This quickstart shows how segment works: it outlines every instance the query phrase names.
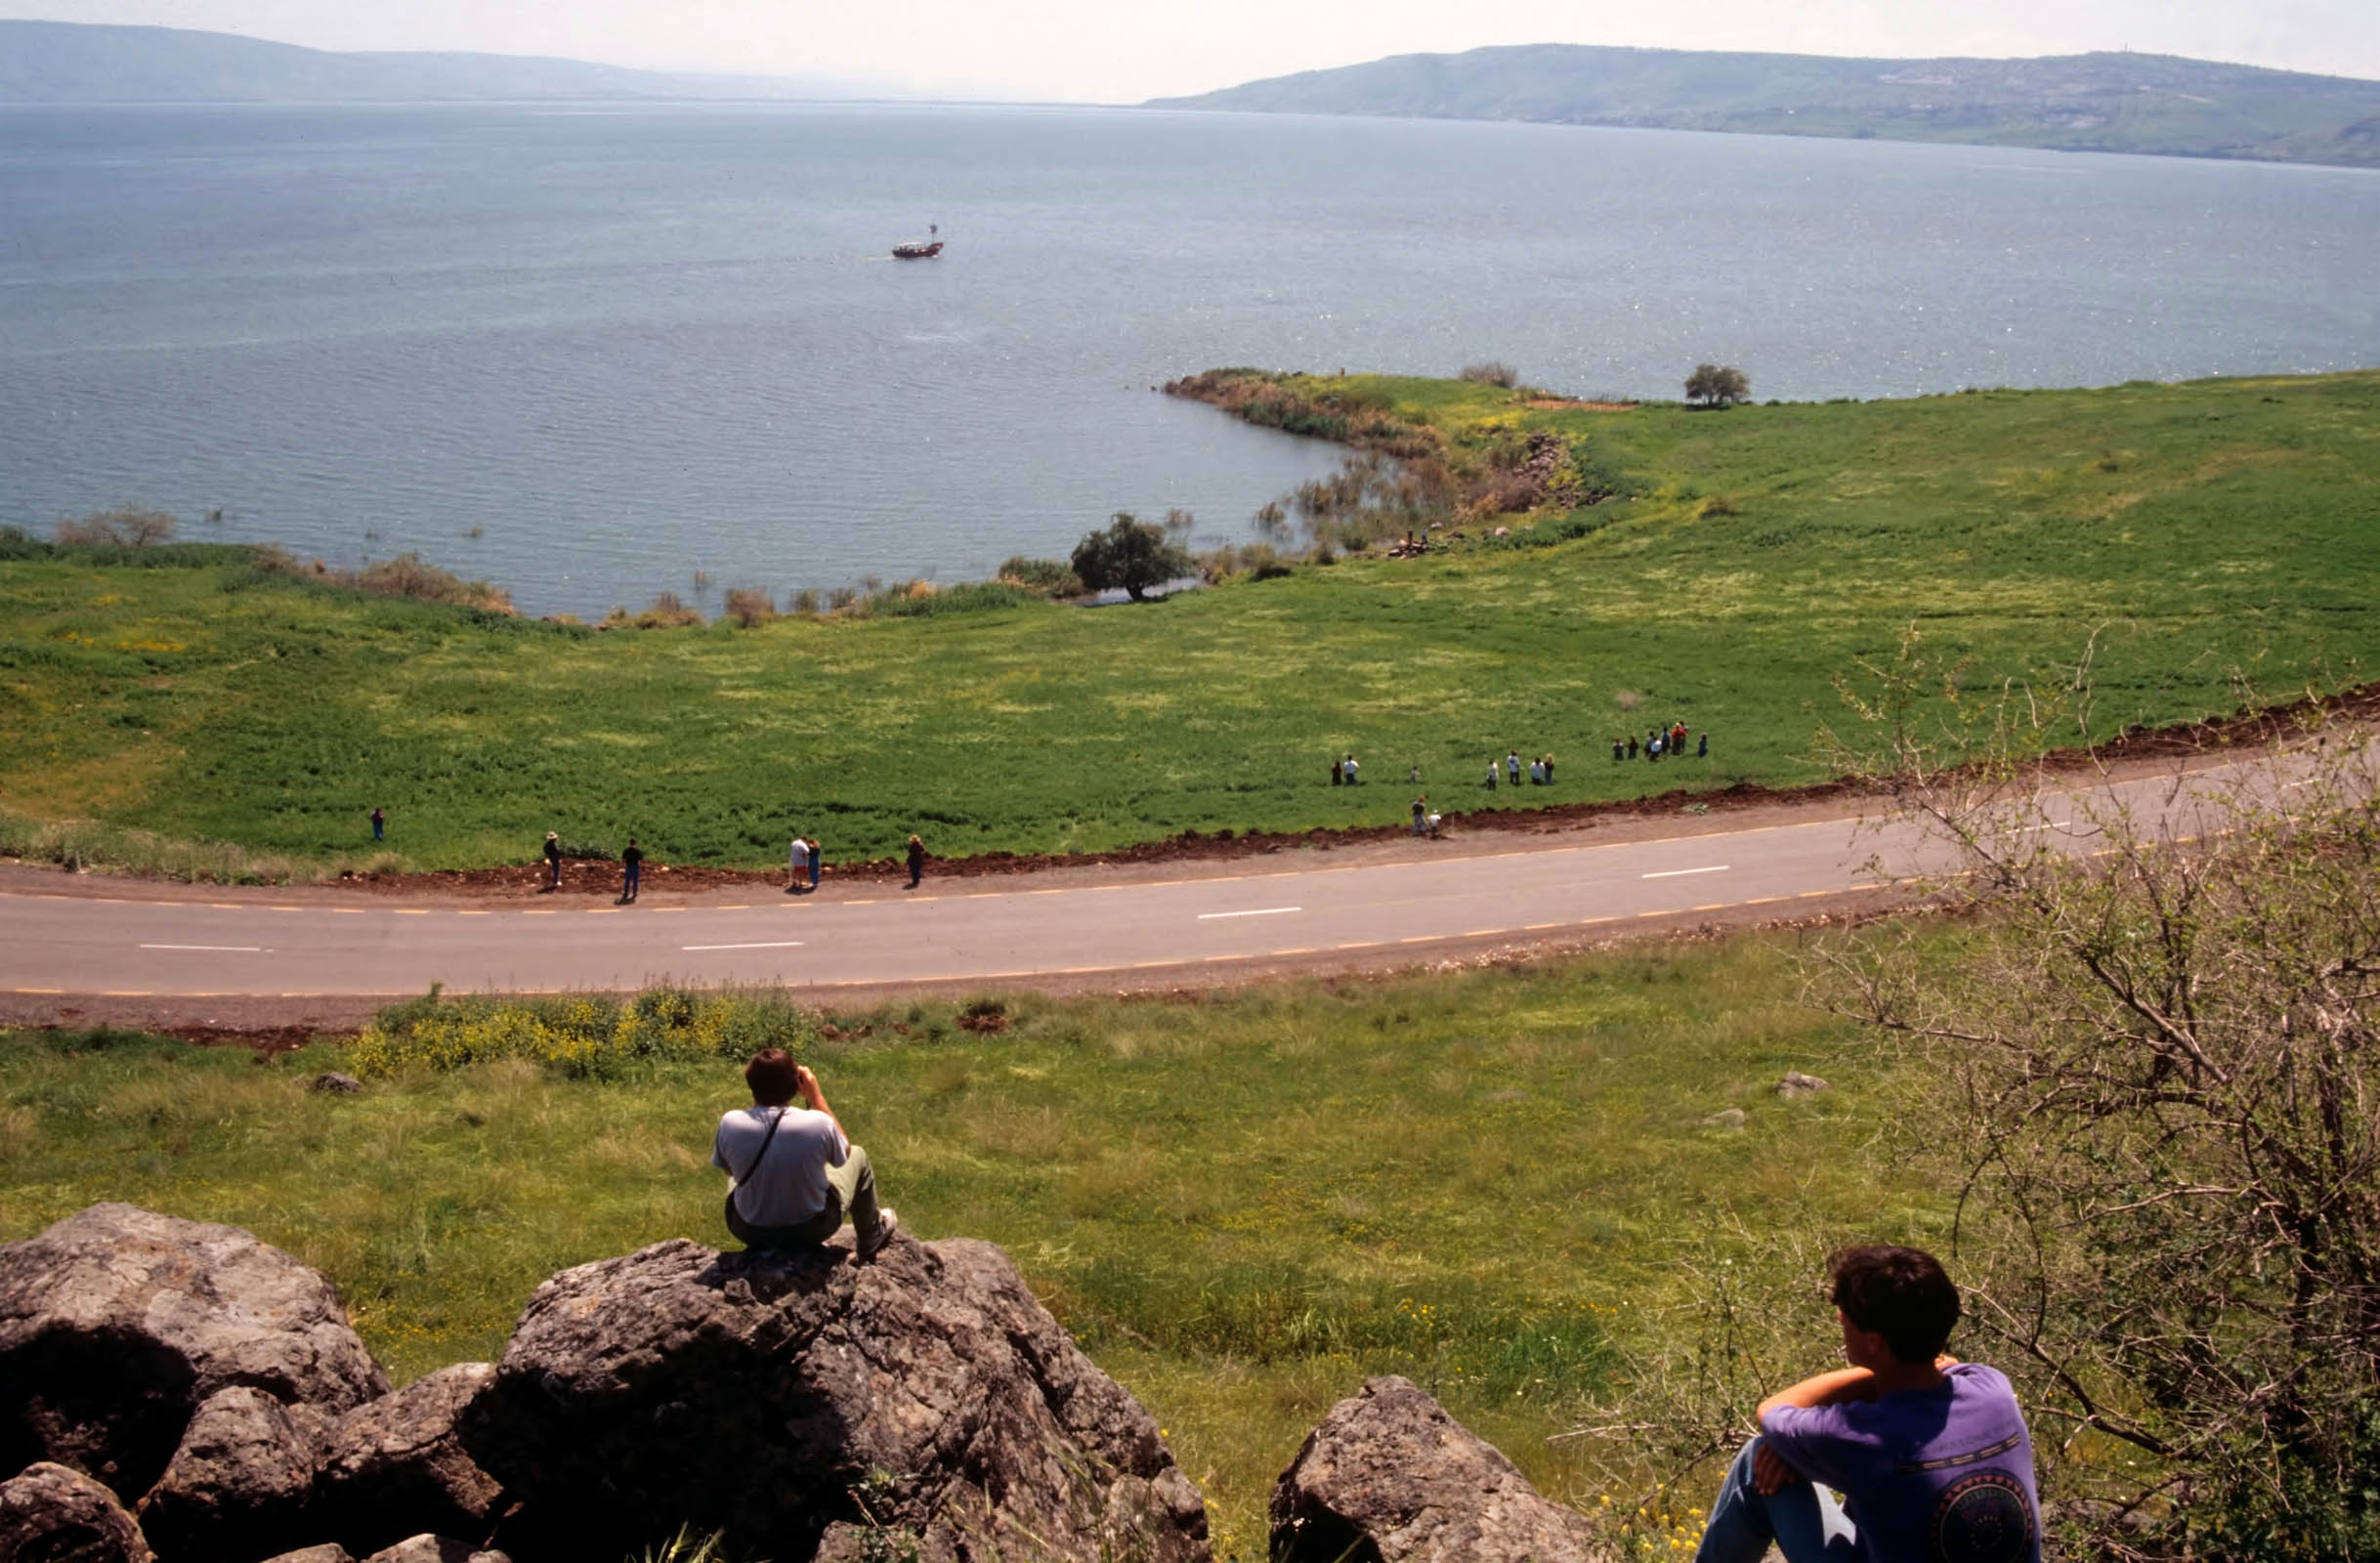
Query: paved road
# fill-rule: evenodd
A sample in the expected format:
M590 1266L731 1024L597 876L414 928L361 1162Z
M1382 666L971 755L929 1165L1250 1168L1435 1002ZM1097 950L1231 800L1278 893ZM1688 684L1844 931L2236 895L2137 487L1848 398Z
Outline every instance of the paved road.
M1651 840L1450 854L1448 844L1417 844L1411 860L1108 885L981 888L961 879L843 898L792 898L755 889L741 900L615 906L503 904L219 891L206 901L75 894L0 894L0 993L126 997L325 997L413 994L441 982L451 992L626 990L665 980L849 987L989 982L1388 952L1455 942L1607 932L1636 921L1770 908L1784 916L1879 884L1863 866L1878 854L1904 871L1922 866L1915 838L1896 826L1854 838L1853 823L1841 818ZM2186 807L2193 790L2169 776L2134 780L2105 794L2156 813ZM2028 827L2087 838L2091 828L2054 797Z

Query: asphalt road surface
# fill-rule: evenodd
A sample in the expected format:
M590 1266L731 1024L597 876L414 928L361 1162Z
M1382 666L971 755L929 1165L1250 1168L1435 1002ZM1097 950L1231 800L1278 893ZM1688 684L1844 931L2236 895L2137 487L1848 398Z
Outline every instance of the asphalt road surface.
M788 897L761 889L630 906L390 898L361 893L204 890L201 898L35 891L0 894L0 993L125 998L310 998L415 994L440 982L450 992L622 991L663 982L837 988L1016 981L1346 956L1373 959L1453 944L1620 931L1629 924L1725 912L1797 916L1834 898L1889 887L1894 874L1942 869L1951 861L1901 824L1855 832L1856 822L1834 818L1654 839L1464 852L1464 844L1415 843L1411 859L1108 884L949 881L837 897ZM2041 831L2075 850L2092 850L2094 815L2114 807L2184 821L2221 768L2145 776L2084 794L2040 794L2011 829Z

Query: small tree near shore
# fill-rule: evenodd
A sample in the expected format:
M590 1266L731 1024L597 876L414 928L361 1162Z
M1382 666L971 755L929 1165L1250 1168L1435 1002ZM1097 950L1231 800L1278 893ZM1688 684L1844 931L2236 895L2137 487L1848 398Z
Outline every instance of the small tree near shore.
M1684 382L1684 390L1689 402L1705 407L1721 408L1749 400L1751 392L1750 378L1738 368L1705 363L1697 366Z
M1147 589L1194 571L1196 563L1163 524L1141 522L1129 512L1117 512L1107 528L1086 533L1072 553L1071 567L1086 588L1095 591L1123 588L1133 602L1145 601Z

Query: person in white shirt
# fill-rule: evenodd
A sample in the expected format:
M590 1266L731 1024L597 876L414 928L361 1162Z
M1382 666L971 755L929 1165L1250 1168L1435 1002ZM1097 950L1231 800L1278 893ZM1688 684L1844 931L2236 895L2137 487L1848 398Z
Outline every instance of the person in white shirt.
M897 1213L889 1206L879 1207L871 1165L864 1149L848 1141L813 1072L795 1063L783 1049L771 1047L754 1054L744 1072L754 1104L723 1115L715 1139L713 1164L731 1176L724 1216L730 1232L752 1249L777 1249L822 1245L831 1240L848 1216L855 1229L858 1260L872 1259L897 1231Z
M806 887L810 858L810 849L806 838L795 836L790 840L789 855L789 882L787 888L788 893L801 894Z

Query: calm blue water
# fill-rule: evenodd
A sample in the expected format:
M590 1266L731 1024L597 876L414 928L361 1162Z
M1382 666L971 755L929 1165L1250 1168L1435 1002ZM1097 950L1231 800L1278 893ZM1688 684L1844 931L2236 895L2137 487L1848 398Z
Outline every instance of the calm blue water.
M1526 126L1022 108L675 106L652 107L182 108L0 111L0 523L45 529L61 517L130 502L229 519L186 533L278 541L348 564L407 550L509 585L526 611L588 613L692 583L831 586L872 576L980 577L1011 552L1061 554L1113 510L1195 509L1202 540L1246 537L1252 509L1333 460L1330 452L1151 395L1152 382L1217 363L1444 373L1490 356L1574 394L1670 395L1697 360L1738 363L1763 397L1818 398L2380 364L2380 177L2367 172L1953 148ZM937 221L952 246L939 263L897 265L884 250Z

